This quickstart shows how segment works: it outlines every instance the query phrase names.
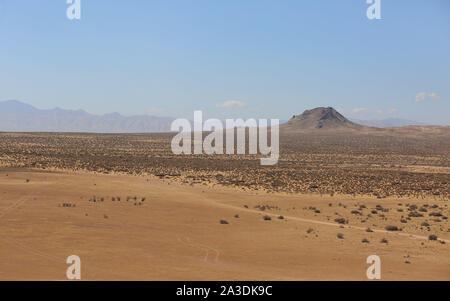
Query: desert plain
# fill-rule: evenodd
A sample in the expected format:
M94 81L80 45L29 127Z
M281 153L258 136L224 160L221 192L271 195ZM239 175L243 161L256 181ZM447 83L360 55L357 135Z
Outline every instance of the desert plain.
M216 155L176 156L170 152L170 134L0 133L0 280L66 280L67 256L74 255L80 256L82 280L366 280L367 256L377 255L381 258L382 280L450 280L450 225L449 221L450 143L448 127L410 127L369 131L290 131L282 132L279 163L275 166L260 166L257 155Z

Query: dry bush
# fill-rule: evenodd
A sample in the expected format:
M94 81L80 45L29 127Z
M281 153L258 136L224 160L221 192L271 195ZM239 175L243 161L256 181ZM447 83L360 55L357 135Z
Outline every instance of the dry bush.
M399 231L399 228L397 226L391 225L387 225L385 228L386 230L391 231Z
M431 234L433 235L429 235L428 239L432 241L436 241L438 239L437 235Z
M344 218L336 218L335 221L336 222L340 224L345 224L349 222Z

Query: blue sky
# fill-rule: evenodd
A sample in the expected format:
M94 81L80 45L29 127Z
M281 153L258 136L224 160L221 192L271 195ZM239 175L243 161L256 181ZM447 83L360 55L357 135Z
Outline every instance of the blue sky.
M381 20L369 20L366 16L366 0L322 0L318 1L282 0L172 0L168 1L114 0L81 0L81 20L68 20L66 16L67 0L0 0L0 100L16 99L43 108L83 109L96 114L119 112L125 115L142 114L192 118L193 110L202 109L207 117L277 118L286 119L316 106L333 106L348 116L363 119L398 117L438 124L450 124L450 0L381 0Z

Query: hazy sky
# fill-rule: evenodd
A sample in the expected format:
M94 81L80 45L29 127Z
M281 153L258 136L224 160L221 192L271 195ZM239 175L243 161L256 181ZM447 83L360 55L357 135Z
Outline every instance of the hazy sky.
M84 109L89 112L100 114L116 111L126 115L141 114L192 118L193 109L204 110L206 117L278 118L285 119L317 106L333 106L349 117L365 119L397 117L440 124L450 124L450 0L381 0L381 20L369 20L366 16L367 0L278 0L149 0L81 0L81 20L69 20L66 16L67 0L0 0L0 100L16 99L43 108Z

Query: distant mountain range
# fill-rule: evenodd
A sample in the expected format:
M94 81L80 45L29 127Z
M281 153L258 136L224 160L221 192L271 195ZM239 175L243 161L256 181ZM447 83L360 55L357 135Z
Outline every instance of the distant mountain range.
M378 120L369 120L349 119L352 121L359 124L374 127L386 128L387 127L395 127L410 126L414 125L425 126L430 124L403 119L395 118L386 118L388 119Z
M113 113L102 115L94 115L82 110L67 110L56 108L49 110L41 110L22 102L16 100L0 101L0 131L9 132L77 132L100 133L136 133L169 132L171 123L175 118L167 117L159 117L146 115L124 116L118 113ZM303 114L295 115L287 122L281 122L281 129L297 131L318 130L362 130L371 127L399 127L415 125L421 126L427 124L401 119L367 120L348 119L332 108L319 107L311 110L306 110Z
M21 132L79 132L102 133L136 133L159 132L168 132L173 118L159 117L145 115L131 116L123 116L118 113L113 113L102 115L98 115L90 114L82 110L67 110L56 108L49 110L41 110L32 106L16 100L0 101L0 131Z

